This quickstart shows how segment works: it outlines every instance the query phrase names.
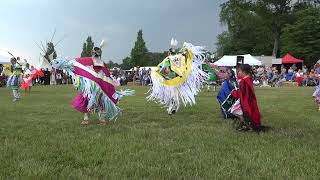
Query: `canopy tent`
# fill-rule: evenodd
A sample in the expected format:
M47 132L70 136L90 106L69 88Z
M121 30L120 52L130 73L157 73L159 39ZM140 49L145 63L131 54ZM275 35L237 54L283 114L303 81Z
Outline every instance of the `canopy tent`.
M214 65L218 66L235 67L237 64L237 55L229 56L231 55L225 55L219 60L214 63ZM245 54L247 55L238 55L244 57L244 64L248 64L252 66L258 66L262 65L262 62L258 60L249 54Z
M292 56L292 55L288 53L288 54L285 55L282 59L282 64L291 64L302 63L305 61L296 58Z

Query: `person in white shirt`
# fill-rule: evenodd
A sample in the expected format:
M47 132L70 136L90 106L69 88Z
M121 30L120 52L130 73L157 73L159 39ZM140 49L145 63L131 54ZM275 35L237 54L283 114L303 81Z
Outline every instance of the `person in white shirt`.
M297 85L301 86L303 85L303 80L304 74L302 70L300 68L297 73L295 75L296 79L295 77L295 81L299 84Z
M26 82L28 78L33 74L35 73L30 69L30 65L27 63L25 68L24 70L23 77ZM26 87L25 92L27 92L27 90L28 90L30 94L31 90L32 85L33 87L32 81L28 81L28 87L29 85L28 89Z

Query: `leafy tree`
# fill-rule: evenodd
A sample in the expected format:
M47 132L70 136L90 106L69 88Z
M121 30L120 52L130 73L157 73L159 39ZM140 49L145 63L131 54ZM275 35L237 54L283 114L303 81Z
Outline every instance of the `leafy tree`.
M50 61L49 57L53 52L53 59L56 59L57 57L57 56L54 45L52 42L48 42L50 43L47 43L47 49L44 56L48 61L50 63L51 63L51 59Z
M218 38L217 47L217 52L218 56L222 56L228 54L237 54L235 53L234 52L234 46L232 42L232 38L229 32L227 31L224 32L218 35L217 40Z
M281 42L280 42L283 25L289 22L292 8L293 6L292 0L252 0L255 6L254 5L254 10L261 18L266 24L272 32L273 38L273 48L272 55L276 57L279 57L280 49Z
M283 31L282 42L283 42L282 51L283 54L290 53L297 57L305 60L305 65L312 66L320 57L320 8L313 7L309 7L298 11L294 14L296 21L292 24L286 25Z
M121 63L120 67L125 70L129 70L129 69L133 68L133 65L132 65L130 57L127 57L122 60L122 65Z
M114 68L115 67L119 68L121 66L117 63L115 63L111 60L107 63L107 67L110 69Z
M220 19L221 23L227 25L228 31L224 32L218 36L217 49L217 55L220 56L227 54L243 54L250 53L256 55L260 55L262 54L267 55L271 54L272 50L272 34L269 28L261 18L258 14L253 11L255 5L251 2L246 0L230 0L221 5Z
M131 51L131 62L133 66L146 66L149 62L148 50L146 46L145 42L143 38L143 34L142 30L139 30L138 33L134 48Z
M168 52L159 53L157 52L152 52L148 53L150 59L151 60L147 62L150 62L146 65L151 66L155 66L157 65L164 60L164 59L168 54Z
M316 19L319 18L316 13L311 13L319 9L303 3L291 0L229 0L221 5L220 20L223 24L227 25L228 30L218 36L217 49L217 55L221 56L225 54L240 54L249 53L255 55L272 55L276 57L280 56L281 50L283 53L289 50L293 50L294 43L303 44L304 50L300 49L296 49L295 51L301 58L304 53L304 59L311 60L312 63L316 57L316 50L312 55L311 50L315 48L314 39L307 43L301 43L307 41L303 38L307 35L311 35L311 30L307 31L305 27L313 27L317 26L318 27ZM314 9L306 15L306 10L310 8L309 7ZM297 25L300 29L294 29ZM315 28L314 28L312 32L317 32ZM310 21L312 16L314 21ZM304 17L307 19L300 20ZM304 33L301 29L305 29Z
M81 57L91 57L91 53L94 47L94 42L92 41L92 37L90 36L88 36L85 43L84 42L81 54Z

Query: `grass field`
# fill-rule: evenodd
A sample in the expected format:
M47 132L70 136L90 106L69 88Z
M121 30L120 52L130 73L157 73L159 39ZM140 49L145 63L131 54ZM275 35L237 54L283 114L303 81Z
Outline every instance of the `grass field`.
M265 133L242 133L235 130L234 123L222 119L215 97L216 93L203 92L198 98L198 104L193 107L181 108L176 115L170 116L156 104L145 100L147 88L138 87L134 88L138 94L134 97L127 97L120 103L123 113L116 122L110 123L105 128L93 124L87 127L80 126L82 115L71 108L71 101L76 93L72 86L57 86L53 87L34 87L32 94L23 94L23 100L17 103L12 103L11 92L7 89L0 87L0 179L8 179L25 177L47 179L187 179L319 179L320 171L320 114L316 109L311 96L313 88L256 89L264 125L270 126L271 130Z

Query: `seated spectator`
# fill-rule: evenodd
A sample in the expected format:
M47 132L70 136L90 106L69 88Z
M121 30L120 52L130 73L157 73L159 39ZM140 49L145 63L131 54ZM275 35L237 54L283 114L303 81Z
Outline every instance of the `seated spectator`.
M294 77L294 71L291 69L289 69L287 74L286 77L287 81L293 81Z
M308 69L306 65L304 65L302 70L305 75L308 71Z
M270 81L271 81L271 80L273 76L273 72L271 68L272 67L267 67L266 72L267 70L267 80Z
M314 69L311 69L311 70L308 77L309 81L308 82L308 86L316 86L318 83L317 76Z
M315 80L317 76L314 69L312 69L309 74L309 79L311 80Z
M303 77L304 75L302 70L300 69L299 68L298 72L295 73L295 81L299 84L297 85L302 86L303 84Z
M283 83L287 81L286 78L286 72L282 72L279 76L279 80L276 82L274 86L277 87L281 87Z
M280 77L278 71L274 71L273 76L270 82L272 87L274 87L277 82L278 82Z

